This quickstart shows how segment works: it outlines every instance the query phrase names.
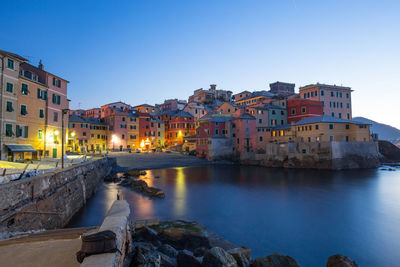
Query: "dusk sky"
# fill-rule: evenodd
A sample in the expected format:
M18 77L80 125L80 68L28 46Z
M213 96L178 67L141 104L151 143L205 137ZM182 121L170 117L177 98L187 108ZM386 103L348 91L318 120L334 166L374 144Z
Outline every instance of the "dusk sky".
M269 83L277 81L296 83L296 88L315 82L349 86L353 88L353 116L362 116L400 128L399 110L400 100L400 1L351 1L347 0L317 1L284 0L278 1L215 1L170 1L14 1L2 1L0 43L0 49L16 53L28 58L34 66L42 59L46 70L69 80L68 97L71 101L70 108L91 108L119 100L134 105L145 103L155 104L171 98L187 99L196 88L207 88L212 83L218 84L218 88L231 90L235 93L245 90L269 90Z

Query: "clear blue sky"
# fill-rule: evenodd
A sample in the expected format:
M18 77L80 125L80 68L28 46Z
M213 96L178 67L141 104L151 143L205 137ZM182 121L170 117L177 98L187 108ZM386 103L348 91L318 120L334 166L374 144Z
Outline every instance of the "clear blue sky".
M187 99L193 90L215 83L221 88L234 91L268 89L268 84L277 80L297 83L295 87L317 82L351 86L355 91L353 95L353 115L366 117L400 128L399 108L400 90L400 1L367 1L334 0L328 1L272 0L268 1L201 0L174 1L170 0L114 1L29 1L3 0L1 5L0 28L0 49L12 51L28 58L35 66L41 58L46 69L71 81L68 94L71 100L71 108L92 108L109 102L121 100L134 105L146 102L150 104L160 103L167 98Z

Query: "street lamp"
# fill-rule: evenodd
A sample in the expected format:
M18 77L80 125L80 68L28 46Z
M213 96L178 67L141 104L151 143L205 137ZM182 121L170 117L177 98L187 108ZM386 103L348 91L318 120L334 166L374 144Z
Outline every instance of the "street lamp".
M64 168L64 144L65 140L63 139L65 139L64 126L64 115L68 113L69 109L62 109L62 154L61 156L62 168Z

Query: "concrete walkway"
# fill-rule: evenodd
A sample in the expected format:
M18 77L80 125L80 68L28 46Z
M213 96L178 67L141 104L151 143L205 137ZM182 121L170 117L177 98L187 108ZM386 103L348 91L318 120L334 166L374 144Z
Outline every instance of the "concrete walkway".
M88 231L93 231L97 228L94 227L90 228L86 228L64 229L45 232L8 240L0 241L0 266L25 267L25 266L38 267L48 266L49 267L69 267L80 266L76 259L76 252L80 250L81 244L80 235Z

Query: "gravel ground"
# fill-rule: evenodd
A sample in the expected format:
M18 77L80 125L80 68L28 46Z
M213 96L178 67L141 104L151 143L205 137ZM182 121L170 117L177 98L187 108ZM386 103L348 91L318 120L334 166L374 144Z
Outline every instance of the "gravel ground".
M185 155L178 153L166 153L162 152L146 153L138 153L116 152L112 152L114 153L109 153L109 157L113 157L117 159L117 163L120 168L120 171L125 171L131 169L141 169L139 170L156 169L174 167L196 166L200 165L221 164L233 164L230 162L224 161L212 162L192 156Z

